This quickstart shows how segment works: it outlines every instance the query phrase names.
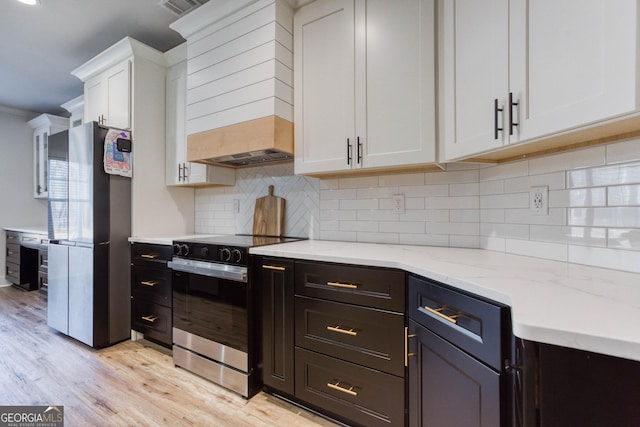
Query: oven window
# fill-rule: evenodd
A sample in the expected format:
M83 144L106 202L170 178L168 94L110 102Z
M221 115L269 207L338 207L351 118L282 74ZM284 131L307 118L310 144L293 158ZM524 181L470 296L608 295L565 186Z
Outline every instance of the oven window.
M173 271L173 323L174 327L244 352L248 352L247 287L245 283L213 278L196 274Z

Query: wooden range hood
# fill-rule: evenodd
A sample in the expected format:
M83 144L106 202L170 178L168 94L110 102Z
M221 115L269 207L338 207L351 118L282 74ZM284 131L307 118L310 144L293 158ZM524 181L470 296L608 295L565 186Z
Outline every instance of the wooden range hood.
M227 126L195 134L189 135L187 141L187 161L194 162L239 167L252 166L262 163L292 160L293 156L293 123L280 117L274 115Z

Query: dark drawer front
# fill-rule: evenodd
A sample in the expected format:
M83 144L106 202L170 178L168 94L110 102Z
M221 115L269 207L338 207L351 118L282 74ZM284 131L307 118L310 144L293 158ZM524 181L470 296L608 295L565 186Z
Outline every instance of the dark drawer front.
M376 309L372 309L345 304L297 296L295 304L295 342L297 346L363 365L402 377L404 376L404 354L405 336L403 315Z
M305 262L296 262L295 271L295 287L296 294L383 309L404 312L405 304L405 272L396 270L338 264Z
M172 306L171 270L164 268L153 268L138 266L132 267L132 293L135 297L147 300L154 303L168 307Z
M166 266L166 264L172 257L172 246L168 245L149 244L141 243L133 243L131 250L131 256L132 264L137 265L151 265Z
M506 353L503 347L503 324L502 320L507 314L506 307L493 304L428 280L409 276L409 317L479 359L492 366L497 370L501 370L503 357Z
M20 266L16 264L7 261L6 264L6 279L10 282L14 284L19 284L20 282Z
M19 244L7 243L6 248L6 261L18 264L20 263L20 246Z
M172 313L170 308L140 300L136 298L132 298L131 302L132 318L132 329L144 334L146 338L150 338L161 342L169 346L172 344Z
M48 271L48 250L39 250L38 253L39 254L38 261L39 264L38 269L41 272L47 273Z
M298 348L296 348L296 372L295 379L296 397L310 404L324 409L340 419L347 420L349 425L359 425L371 427L380 426L401 426L405 425L404 408L404 380L398 377Z
M20 234L19 232L11 231L6 231L6 243L10 243L19 244L20 240Z

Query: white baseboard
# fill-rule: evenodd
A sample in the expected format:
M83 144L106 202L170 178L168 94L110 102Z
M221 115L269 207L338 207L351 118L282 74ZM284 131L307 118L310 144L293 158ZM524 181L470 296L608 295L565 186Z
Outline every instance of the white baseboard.
M6 280L6 276L0 276L0 287L4 287L11 286L12 284Z

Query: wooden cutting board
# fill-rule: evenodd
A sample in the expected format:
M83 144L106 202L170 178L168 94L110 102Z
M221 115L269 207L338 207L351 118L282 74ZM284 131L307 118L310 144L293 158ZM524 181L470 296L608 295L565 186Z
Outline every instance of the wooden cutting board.
M274 186L270 185L268 189L269 195L262 197L256 199L254 214L253 231L253 235L281 236L284 230L284 221L285 199L273 195L274 191Z

